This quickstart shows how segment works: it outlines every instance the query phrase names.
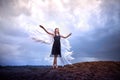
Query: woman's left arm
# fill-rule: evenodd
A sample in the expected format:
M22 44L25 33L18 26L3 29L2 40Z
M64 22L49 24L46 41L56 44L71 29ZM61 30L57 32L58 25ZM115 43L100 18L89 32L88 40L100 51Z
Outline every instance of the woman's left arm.
M61 35L62 38L69 38L67 37L71 36L72 33L68 34L67 36L63 36Z

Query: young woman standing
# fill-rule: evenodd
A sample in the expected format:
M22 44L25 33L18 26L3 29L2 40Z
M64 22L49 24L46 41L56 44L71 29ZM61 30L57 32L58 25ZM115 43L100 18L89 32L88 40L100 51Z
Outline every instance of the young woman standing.
M48 31L41 25L40 26L44 31L50 35L52 35L53 39L54 37L54 42L52 48L51 55L49 56L54 57L53 64L53 68L58 68L57 63L57 57L61 57L61 47L60 38L68 38L71 34L71 33L66 36L62 36L59 31L59 28L55 28L54 33L52 33Z

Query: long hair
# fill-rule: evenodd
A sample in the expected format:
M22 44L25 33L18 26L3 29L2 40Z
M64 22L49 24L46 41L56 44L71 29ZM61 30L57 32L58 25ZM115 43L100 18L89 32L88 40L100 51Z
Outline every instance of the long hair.
M55 28L54 33L56 36L57 32L56 34L56 29L60 29L59 28ZM60 32L58 30L58 35L60 35Z

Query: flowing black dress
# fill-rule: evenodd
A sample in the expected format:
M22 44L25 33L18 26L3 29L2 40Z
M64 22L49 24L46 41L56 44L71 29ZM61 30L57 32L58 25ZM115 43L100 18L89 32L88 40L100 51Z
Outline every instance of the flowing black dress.
M52 48L51 55L49 56L53 57L54 56L61 57L61 49L60 36L58 35L59 36L55 35L54 38L54 42Z

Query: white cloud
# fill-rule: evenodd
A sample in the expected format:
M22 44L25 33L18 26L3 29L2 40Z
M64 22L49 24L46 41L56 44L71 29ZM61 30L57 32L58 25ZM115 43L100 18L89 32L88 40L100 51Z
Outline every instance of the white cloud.
M82 56L81 61L86 61L84 62L89 61L99 61L100 59L93 57L83 57Z
M3 1L5 0L1 0L0 3L1 7L0 8L1 14L0 12L0 17L3 18L9 18L17 16L21 14L23 14L30 15L30 14L29 10L28 12L29 6L28 0L10 0L12 1L7 0Z
M73 33L72 38L71 36L72 39L78 37L86 38L88 40L94 40L92 41L108 36L106 35L112 34L117 31L118 33L119 29L119 26L118 28L119 22L119 5L116 5L114 4L119 4L113 1L115 0L110 1L107 3L103 0L56 0L10 0L12 1L6 0L1 0L0 3L0 29L0 36L1 38L0 43L4 43L4 44L0 46L2 52L8 53L3 49L5 49L4 47L13 53L13 55L19 53L18 47L19 48L20 47L22 52L24 53L24 52L28 53L30 51L25 47L29 47L31 50L30 46L33 45L35 45L32 47L36 47L33 49L33 52L31 52L31 56L35 57L31 60L40 61L42 60L37 59L40 58L44 57L42 56L38 57L34 55L34 51L38 55L39 51L43 51L42 50L43 48L39 46L29 38L25 30L31 25L33 26L32 30L33 29L40 24L41 24L46 27L46 28L52 32L56 27L60 28L60 31L62 35L66 35L71 32ZM83 60L97 60L96 58L92 58L86 57L88 58L83 58ZM30 62L28 61L27 63L19 59L18 61L25 64ZM111 23L112 26L115 26L115 28L111 27L109 28L110 25L107 23ZM34 49L39 47L41 48L36 52L36 51ZM115 11L113 11L109 8L112 8L111 5L114 5L113 10ZM105 26L106 27L106 31L104 31L102 33L103 28L105 30ZM44 56L48 53L50 52L48 50ZM25 51L22 51L23 47ZM28 56L29 59L32 57ZM27 58L26 57L22 57L22 58L24 60L23 58ZM40 29L42 33L43 30ZM19 45L19 47L15 46L18 45ZM38 58L36 59L34 58L36 57ZM72 42L75 43L75 41ZM76 45L79 46L79 45L80 44ZM116 13L111 13L114 12ZM15 52L18 51L17 53ZM25 55L20 55L23 56ZM22 45L22 49L21 47Z

